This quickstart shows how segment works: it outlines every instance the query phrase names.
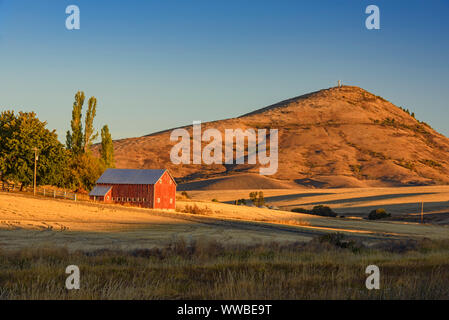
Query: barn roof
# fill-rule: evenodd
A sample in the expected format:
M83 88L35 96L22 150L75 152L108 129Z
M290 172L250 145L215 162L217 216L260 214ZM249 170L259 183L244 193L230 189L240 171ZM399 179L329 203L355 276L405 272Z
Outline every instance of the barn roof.
M91 196L104 196L109 192L112 187L110 186L95 186L89 194Z
M155 184L160 178L166 170L164 169L107 169L100 178L95 182L98 184Z

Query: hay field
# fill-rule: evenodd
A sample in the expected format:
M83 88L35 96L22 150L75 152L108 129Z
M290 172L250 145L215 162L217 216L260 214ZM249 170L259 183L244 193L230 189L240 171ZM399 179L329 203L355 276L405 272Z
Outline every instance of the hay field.
M291 210L292 208L301 207L309 209L316 205L329 205L333 210L342 215L351 216L366 217L370 211L381 207L385 209L394 216L407 215L415 215L421 213L421 203L424 202L424 215L445 214L438 222L442 224L449 223L449 186L418 186L416 187L361 188L306 189L276 189L262 190L264 194L267 205L276 206L285 210ZM188 194L194 200L201 200L210 201L213 199L223 202L232 203L234 200L242 198L248 199L248 195L251 190L203 190L199 191L189 191Z
M213 239L228 244L249 244L275 242L287 242L308 241L319 235L338 232L370 242L386 239L411 239L426 238L438 240L449 238L449 227L394 221L370 221L354 218L328 218L264 208L258 208L206 201L203 194L191 193L196 200L177 201L178 210L194 205L207 210L200 214L162 211L127 207L116 205L107 205L32 197L27 195L0 193L0 246L4 248L20 248L32 245L63 246L72 249L91 249L106 248L121 249L148 248L164 246L175 239ZM323 194L304 198L325 197L348 196L348 192L331 193L320 190ZM284 197L292 195L296 197L295 193L283 195L277 189L266 193L268 197ZM222 196L234 197L239 193L228 194L223 191ZM369 194L374 191L358 190ZM283 190L284 194L293 190ZM201 194L204 200L199 200Z

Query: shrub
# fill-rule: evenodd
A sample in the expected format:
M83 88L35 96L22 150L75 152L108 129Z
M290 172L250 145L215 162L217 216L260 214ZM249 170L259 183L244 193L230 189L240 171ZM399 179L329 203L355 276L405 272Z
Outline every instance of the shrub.
M324 216L332 217L336 217L337 215L330 207L321 205L317 205L319 206L315 206L312 210L312 213L317 215Z
M355 240L351 239L349 239L344 235L340 233L331 233L319 237L318 240L320 244L326 243L338 248L345 249L349 249L355 253L360 252L360 250L364 248L363 244Z
M373 210L369 213L368 218L370 220L377 220L385 218L391 217L391 214L387 213L385 209L381 208L379 209Z
M255 192L251 192L249 195L250 200L252 201L255 206L260 207L264 205L265 203L264 196L262 191L258 192L257 191Z
M337 215L330 207L321 205L314 206L312 210L308 210L303 208L295 208L291 210L293 212L309 214L317 215L321 216L332 217L336 217Z
M246 205L246 200L242 198L243 199L239 199L235 201L235 204L238 205Z
M175 211L186 213L202 215L208 215L213 214L213 212L210 208L206 206L201 208L196 204L192 205L187 205L182 209L178 209Z
M214 202L220 202L215 198L210 201Z
M311 212L310 210L303 208L295 208L290 211L298 213L303 213L310 214Z
M186 191L182 191L181 194L183 196L187 199L191 199L190 198L188 194Z

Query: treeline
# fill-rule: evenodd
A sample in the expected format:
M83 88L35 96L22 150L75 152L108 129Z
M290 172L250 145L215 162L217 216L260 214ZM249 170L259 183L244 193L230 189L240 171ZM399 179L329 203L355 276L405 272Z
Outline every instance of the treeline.
M86 112L83 120L82 111L85 100L85 93L80 91L76 95L72 110L72 119L70 125L71 130L67 131L66 146L59 141L55 130L51 131L46 128L47 124L45 121L40 121L34 112L25 112L3 111L0 115L0 163L1 179L20 183L22 188L33 184L34 168L34 147L38 150L37 172L36 177L38 185L52 185L79 191L90 190L103 171L107 168L114 167L114 155L112 139L108 126L104 125L101 132L100 158L92 154L92 144L99 137L94 127L94 120L96 115L97 99L93 97L89 98Z

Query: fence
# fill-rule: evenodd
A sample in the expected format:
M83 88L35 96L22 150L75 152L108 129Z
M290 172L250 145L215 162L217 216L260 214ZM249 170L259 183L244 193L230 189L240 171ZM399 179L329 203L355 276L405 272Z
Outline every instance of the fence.
M77 201L77 195L78 194L65 191L61 191L49 189L41 188L36 188L36 195L41 195L45 197L50 197L64 199L72 200Z
M36 195L61 199L74 200L74 201L81 200L89 200L88 196L82 195L81 196L71 192L51 189L48 188L38 187L36 189ZM19 192L19 191L31 193L35 192L33 188L21 188L21 185L17 184L0 181L0 191L13 192Z

